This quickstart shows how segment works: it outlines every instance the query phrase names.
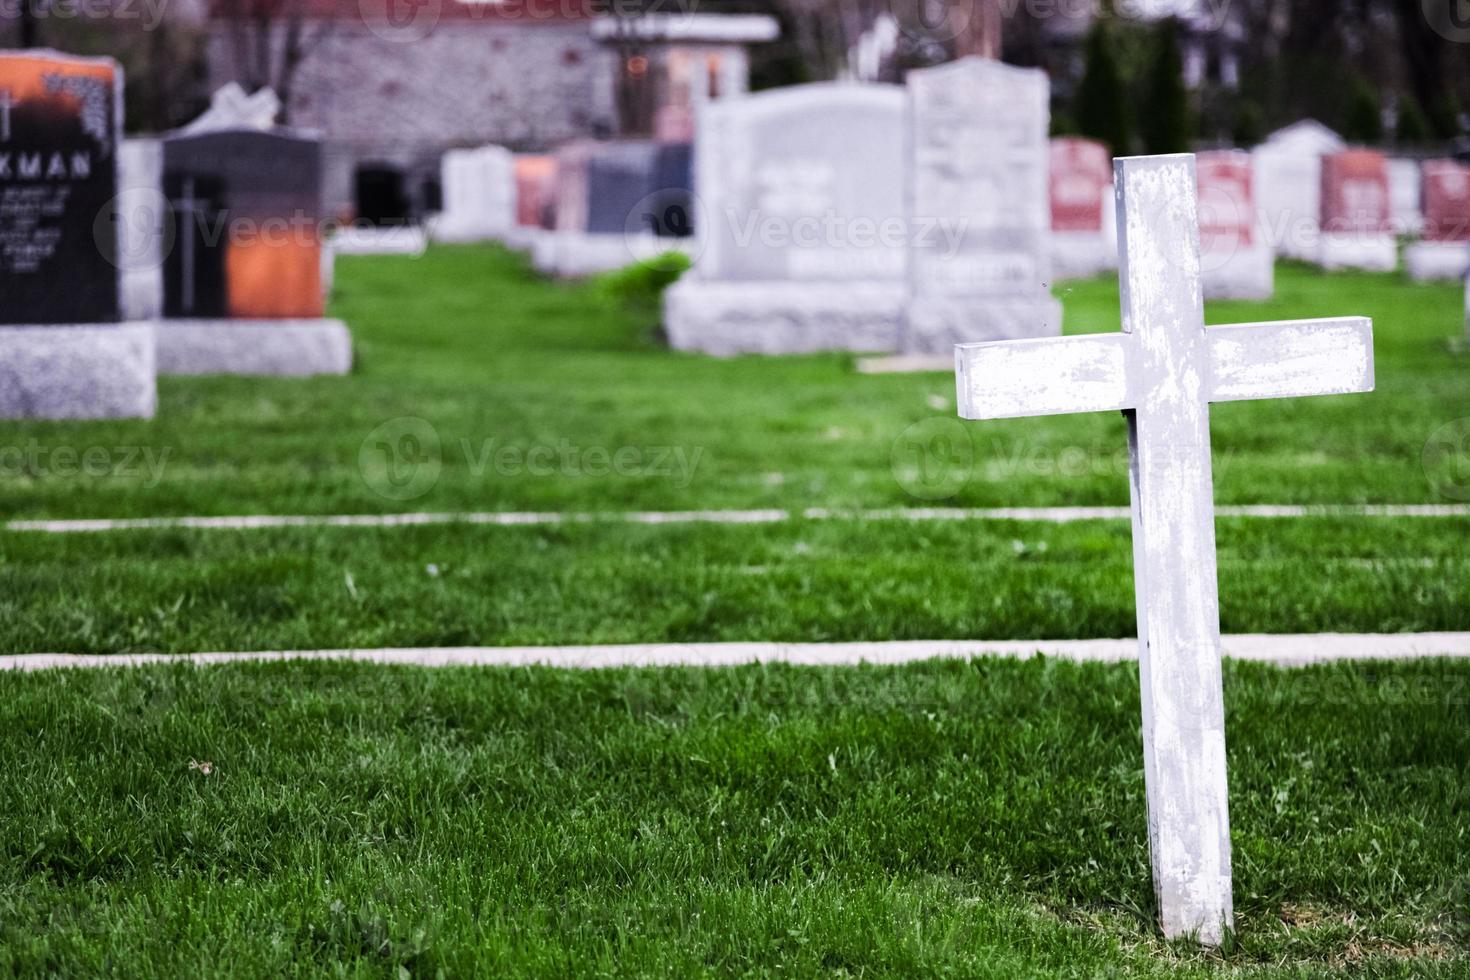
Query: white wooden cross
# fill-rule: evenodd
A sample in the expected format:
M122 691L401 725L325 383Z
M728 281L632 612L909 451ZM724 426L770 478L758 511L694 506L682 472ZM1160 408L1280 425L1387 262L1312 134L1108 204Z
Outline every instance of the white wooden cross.
M1232 924L1231 873L1208 404L1212 402L1371 391L1374 383L1371 320L1361 317L1239 324L1206 328L1203 321L1194 157L1182 154L1118 159L1114 162L1123 331L1119 333L959 345L956 354L959 415L971 420L1121 409L1127 419L1147 806L1153 878L1162 930L1169 937L1190 936L1214 946Z

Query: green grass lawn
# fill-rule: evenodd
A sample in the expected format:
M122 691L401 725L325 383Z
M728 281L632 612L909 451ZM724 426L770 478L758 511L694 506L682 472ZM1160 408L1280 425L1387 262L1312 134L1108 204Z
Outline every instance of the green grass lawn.
M109 517L190 514L389 512L407 510L589 510L911 505L940 498L953 505L1121 504L1127 501L1123 421L1116 415L1096 414L965 425L956 419L950 375L860 376L847 356L717 359L670 353L654 338L657 316L652 307L627 308L591 286L560 286L537 281L517 255L484 247L434 248L424 258L348 257L341 259L334 309L353 329L359 362L352 376L334 379L162 379L159 417L149 423L0 423L0 513L18 517ZM1212 409L1217 498L1221 503L1434 502L1442 500L1420 461L1426 440L1444 423L1470 416L1470 358L1447 354L1446 341L1463 331L1461 291L1448 285L1412 286L1392 275L1327 275L1283 265L1274 302L1214 304L1212 322L1362 313L1375 317L1378 390L1375 394L1227 404ZM408 500L380 494L381 439L396 447L400 429L374 430L403 417L424 419L437 440L438 480ZM1118 329L1117 284L1102 280L1058 285L1069 331ZM109 464L87 475L60 450L103 450ZM421 442L406 459L435 452Z
M0 512L19 518L404 511L1126 504L1125 434L1119 416L1083 415L982 424L957 421L949 375L858 376L847 356L717 359L670 353L656 341L654 306L620 299L604 285L560 286L535 279L518 256L495 248L434 248L423 258L343 258L335 312L353 324L361 363L345 379L163 379L159 417L150 423L0 423ZM69 538L0 533L0 650L74 652L676 640L1098 637L1132 634L1131 555L1126 521L1067 526L832 522L743 527L418 528L381 531L137 532ZM1376 317L1378 392L1367 395L1228 404L1212 410L1217 498L1223 503L1448 502L1466 475L1445 464L1425 470L1423 446L1436 429L1470 415L1470 360L1446 347L1461 327L1459 294L1450 286L1413 286L1392 275L1324 275L1289 264L1279 269L1276 301L1218 305L1212 321L1362 312ZM1470 629L1465 520L1319 519L1302 522L1221 520L1222 621L1229 631ZM1069 328L1117 329L1116 285L1102 280L1060 285ZM121 464L120 447L137 447L133 475L76 473L88 447ZM74 449L71 469L56 466L56 449ZM13 458L24 449L37 461L17 473Z
M1470 963L1470 665L1428 662L1286 671L1240 664L1226 666L1238 937L1220 954L1163 944L1152 930L1136 668L1031 660L824 670L774 667L708 671L415 670L339 664L197 669L178 667L0 676L0 841L0 970L122 976L405 976L612 975L1307 976L1346 968L1369 976L1462 977Z
M1239 935L1218 954L1160 942L1151 923L1136 667L983 660L891 668L608 671L421 670L301 664L1 675L0 973L259 976L692 975L702 974L1054 976L1470 975L1470 664L1359 664L1290 672L1233 663L1225 668ZM859 376L846 356L719 360L669 353L656 341L654 309L597 287L544 284L501 250L436 247L423 258L343 258L335 311L353 326L360 363L342 379L163 379L158 419L145 423L0 423L0 515L9 518L439 511L1059 505L1127 503L1123 422L1107 415L960 424L948 375ZM797 521L771 525L311 528L242 532L151 530L72 536L0 531L0 652L99 652L642 641L1111 637L1134 632L1128 523ZM1271 304L1218 304L1212 322L1360 313L1376 318L1377 393L1215 407L1215 490L1220 503L1436 503L1460 500L1467 474L1423 455L1432 434L1470 414L1470 360L1447 345L1462 330L1458 290L1286 266ZM1222 627L1231 632L1470 630L1470 518L1218 520ZM1115 284L1061 284L1069 329L1117 329Z

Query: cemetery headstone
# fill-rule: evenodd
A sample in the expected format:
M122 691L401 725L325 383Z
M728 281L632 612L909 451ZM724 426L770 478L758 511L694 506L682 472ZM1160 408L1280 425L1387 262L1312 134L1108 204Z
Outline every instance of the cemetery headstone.
M580 141L561 147L556 156L555 236L537 238L533 243L533 258L538 268L561 276L580 276L616 268L686 246L683 240L692 235L694 209L691 204L691 147L686 144L643 141L592 142Z
M1266 299L1272 297L1274 286L1274 254L1258 226L1258 212L1255 206L1254 169L1251 154L1241 151L1215 151L1197 154L1196 163L1200 236L1202 288L1205 298Z
M176 133L163 140L163 192L171 212L172 246L164 262L164 318L158 328L159 372L173 374L218 373L300 375L347 372L351 358L351 339L341 321L323 319L324 306L321 186L322 148L318 140L285 130L209 129L201 133Z
M1204 325L1194 159L1181 154L1115 160L1124 332L964 345L956 350L958 412L963 419L992 419L1077 412L1122 411L1127 422L1149 844L1158 912L1164 934L1218 945L1232 922L1231 863L1209 424L1210 402L1371 391L1373 381L1372 322L1363 317L1209 326Z
M1347 146L1339 135L1316 121L1307 119L1274 132L1252 152L1256 166L1258 205L1268 239L1278 255L1309 261L1316 261L1320 235L1321 156L1342 150Z
M674 348L720 354L842 350L892 352L898 347L906 297L905 94L898 86L825 83L791 87L706 103L699 114L694 169L696 219L693 269L664 293L664 324Z
M168 317L227 317L241 319L313 318L322 316L321 265L321 146L318 141L278 132L214 131L203 134L172 137L164 141L164 191L175 215L175 247L165 263L165 312Z
M162 316L163 300L162 266L172 238L166 240L168 205L162 194L162 144L156 139L125 139L119 149L119 188L117 208L120 229L119 264L122 274L122 317L127 320L152 320Z
M1419 160L1410 158L1389 158L1387 162L1390 198L1390 213L1395 232L1399 234L1418 234L1422 232L1424 223L1421 189L1422 178Z
M119 268L118 158L122 97L122 73L112 59L75 57L50 51L0 52L0 324L0 418L79 418L152 417L156 402L153 335L148 323L120 323L122 274Z
M1061 304L1050 294L1049 215L1047 177L1050 84L1044 71L1013 67L991 59L969 57L909 74L911 167L908 223L910 299L901 345L904 354L941 354L947 359L959 342L1056 335L1061 331Z
M1064 137L1051 140L1049 151L1049 193L1052 267L1057 278L1076 278L1089 277L1117 267L1116 234L1113 224L1112 160L1107 147L1099 142L1082 138Z
M517 193L516 214L517 224L522 227L548 229L554 226L554 188L556 176L555 157L546 156L518 155L515 160L515 176Z
M1426 160L1422 166L1424 213L1423 240L1409 245L1405 251L1406 268L1415 280L1461 280L1470 272L1470 166L1455 160Z
M1397 247L1392 224L1386 158L1376 150L1354 149L1324 156L1322 161L1321 230L1317 263L1325 268L1353 268L1388 271L1397 266Z
M668 200L661 202L686 216L693 214L689 201L692 188L690 144L627 141L599 145L588 161L588 214L586 230L593 234L624 234L634 230L660 237L689 237L693 226L676 218L671 221L660 220L663 214L649 215L648 200L654 197Z
M434 237L447 242L469 242L503 238L515 224L516 192L513 154L502 146L486 146L475 149L458 149L447 151L441 161L443 209L433 226Z

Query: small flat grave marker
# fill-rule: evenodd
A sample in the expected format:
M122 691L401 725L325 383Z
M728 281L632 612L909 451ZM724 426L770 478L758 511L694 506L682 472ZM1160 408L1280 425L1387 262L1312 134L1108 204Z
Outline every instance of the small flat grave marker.
M1195 936L1201 943L1218 944L1232 921L1231 870L1209 428L1209 402L1369 391L1373 388L1372 321L1358 317L1204 327L1194 157L1184 154L1115 160L1123 323L1121 333L969 344L956 347L958 410L966 420L1119 410L1127 417L1146 787L1153 878L1162 928L1167 937Z

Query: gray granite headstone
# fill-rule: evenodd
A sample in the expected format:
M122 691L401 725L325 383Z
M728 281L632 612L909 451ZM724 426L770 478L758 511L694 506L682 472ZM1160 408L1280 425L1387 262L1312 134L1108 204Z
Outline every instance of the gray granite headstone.
M911 296L903 346L910 353L948 353L955 343L1059 334L1062 308L1050 293L1048 170L1049 83L1045 73L972 56L933 68L910 72L912 166L909 223Z
M688 200L692 182L689 144L644 141L598 144L588 161L588 201L587 232L595 234L623 234L633 227L658 237L685 237L692 233L691 216ZM684 204L682 208L674 206L681 197Z
M709 122L707 146L700 146L699 193L711 227L704 239L708 276L721 279L823 281L902 277L904 266L904 102L901 91L891 86L834 84L803 86L749 98L706 105Z
M674 348L722 354L840 350L889 353L897 348L904 307L907 229L904 206L907 164L904 142L905 94L898 86L823 82L700 105L694 160L694 268L664 294L664 325Z

